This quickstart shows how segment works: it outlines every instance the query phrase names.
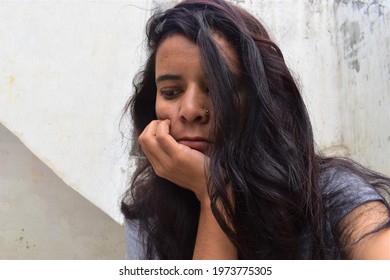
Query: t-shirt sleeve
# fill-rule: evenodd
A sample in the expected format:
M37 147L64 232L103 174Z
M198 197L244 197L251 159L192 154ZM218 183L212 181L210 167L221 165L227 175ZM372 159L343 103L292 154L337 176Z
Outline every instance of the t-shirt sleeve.
M338 223L349 213L357 207L367 202L374 201L383 201L383 199L373 186L368 183L364 178L347 170L339 168L332 168L331 170L327 170L325 176L322 176L323 193L324 193L326 201L326 208L329 221L332 229L335 230Z
M126 250L126 258L130 260L138 260L145 259L146 252L145 249L145 245L143 241L143 239L140 235L139 230L139 225L138 221L131 221L125 220L124 227L125 234Z

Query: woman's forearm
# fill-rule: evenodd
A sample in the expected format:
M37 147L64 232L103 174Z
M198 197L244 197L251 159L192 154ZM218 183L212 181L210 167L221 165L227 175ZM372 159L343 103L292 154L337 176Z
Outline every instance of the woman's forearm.
M211 207L209 202L201 203L201 207L199 221L197 236L194 250L193 259L210 259L237 259L237 250L233 244L226 235L219 225L212 212Z

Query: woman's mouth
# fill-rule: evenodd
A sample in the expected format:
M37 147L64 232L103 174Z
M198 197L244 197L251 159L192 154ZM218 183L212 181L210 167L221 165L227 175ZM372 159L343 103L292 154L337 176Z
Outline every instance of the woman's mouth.
M178 143L186 146L192 149L198 150L199 152L204 153L206 152L209 146L209 142L207 140L203 139L186 139L185 138L177 140Z

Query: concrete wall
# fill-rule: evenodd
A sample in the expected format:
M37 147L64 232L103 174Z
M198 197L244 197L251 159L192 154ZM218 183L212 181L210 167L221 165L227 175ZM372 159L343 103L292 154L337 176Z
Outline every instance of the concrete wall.
M281 48L289 65L299 82L312 118L317 146L327 154L347 155L378 171L390 176L390 10L390 0L326 0L244 1L236 0L236 2L248 9L266 24L272 36Z
M69 1L0 2L0 121L22 141L36 156L46 164L67 184L117 221L121 221L118 204L125 185L127 171L131 173L118 127L122 107L131 91L131 80L143 59L143 36L144 23L151 13L150 8L166 1L159 0L129 0L125 1ZM390 125L390 60L389 1L295 0L240 1L236 2L251 11L264 22L284 53L287 61L300 84L313 121L318 147L329 153L350 155L367 165L390 176Z
M0 233L0 259L125 259L124 235L123 228L106 214L76 192L67 185L23 145L17 137L0 124L0 222L1 226Z

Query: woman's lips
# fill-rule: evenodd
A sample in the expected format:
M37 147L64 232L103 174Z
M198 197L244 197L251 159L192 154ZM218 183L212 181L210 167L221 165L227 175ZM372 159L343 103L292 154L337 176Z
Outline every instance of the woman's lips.
M206 140L197 140L185 139L181 139L177 141L178 143L186 146L192 149L198 150L199 151L203 153L205 153L209 145L209 142Z

